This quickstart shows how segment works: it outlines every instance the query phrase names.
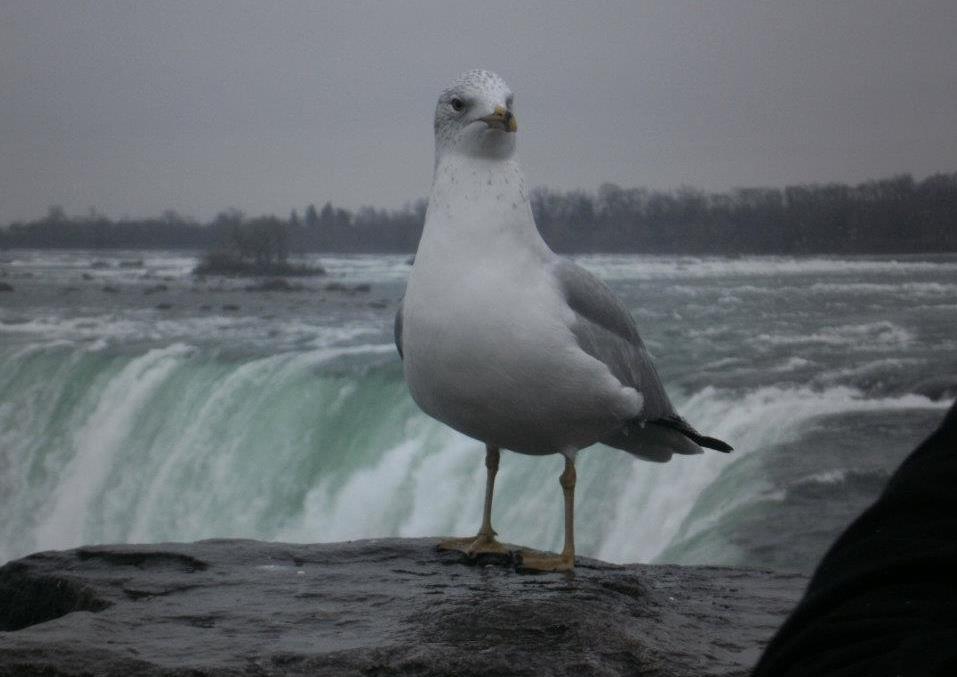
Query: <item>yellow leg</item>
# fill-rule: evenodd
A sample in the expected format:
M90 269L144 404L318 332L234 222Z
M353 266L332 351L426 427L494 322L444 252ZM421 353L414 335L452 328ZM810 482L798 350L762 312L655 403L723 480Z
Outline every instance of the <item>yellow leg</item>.
M574 568L575 547L574 542L574 494L577 477L574 462L574 455L565 457L565 468L560 478L560 483L563 490L564 500L564 525L565 529L564 546L560 555L548 555L535 552L523 551L520 566L524 569L539 571L568 571Z
M487 445L486 457L487 479L482 524L476 537L447 539L438 544L440 550L454 550L462 552L471 557L483 554L508 554L509 550L495 539L496 532L491 527L491 514L495 479L498 469L500 457L500 450L496 447Z

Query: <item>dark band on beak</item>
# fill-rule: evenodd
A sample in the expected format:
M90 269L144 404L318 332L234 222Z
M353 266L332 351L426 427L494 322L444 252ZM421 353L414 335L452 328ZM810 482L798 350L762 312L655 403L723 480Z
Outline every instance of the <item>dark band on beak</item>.
M501 106L497 106L493 113L479 119L492 128L500 129L507 132L513 132L517 131L517 121L512 112Z

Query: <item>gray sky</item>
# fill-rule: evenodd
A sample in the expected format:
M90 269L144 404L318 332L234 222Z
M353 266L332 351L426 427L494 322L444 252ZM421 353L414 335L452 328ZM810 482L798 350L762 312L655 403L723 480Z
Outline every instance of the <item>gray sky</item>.
M716 191L741 186L833 181L854 182L908 171L918 176L957 169L957 1L847 1L572 3L483 0L464 2L141 2L0 0L0 223L40 216L54 203L75 214L93 207L113 217L156 215L168 207L204 220L230 205L252 214L278 213L329 200L352 209L362 204L393 207L428 193L432 167L432 113L437 92L460 71L479 66L500 72L516 93L520 153L531 184L594 190L602 181L664 189L686 184Z

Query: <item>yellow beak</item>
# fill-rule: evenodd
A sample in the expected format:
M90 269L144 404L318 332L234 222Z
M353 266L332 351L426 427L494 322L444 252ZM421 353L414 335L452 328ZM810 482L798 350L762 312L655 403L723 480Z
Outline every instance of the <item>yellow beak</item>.
M517 121L514 115L505 108L501 106L497 106L492 114L479 118L490 127L500 129L507 132L517 132Z

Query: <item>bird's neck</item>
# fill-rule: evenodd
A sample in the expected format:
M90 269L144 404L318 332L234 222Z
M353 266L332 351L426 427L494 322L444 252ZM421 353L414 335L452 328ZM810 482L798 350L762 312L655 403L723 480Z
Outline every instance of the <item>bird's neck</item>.
M434 246L440 249L452 248L475 255L512 249L529 250L542 253L549 251L536 228L532 214L525 177L516 158L501 159L477 157L454 153L450 153L439 158L436 164L425 227L420 248Z

